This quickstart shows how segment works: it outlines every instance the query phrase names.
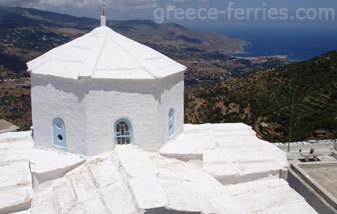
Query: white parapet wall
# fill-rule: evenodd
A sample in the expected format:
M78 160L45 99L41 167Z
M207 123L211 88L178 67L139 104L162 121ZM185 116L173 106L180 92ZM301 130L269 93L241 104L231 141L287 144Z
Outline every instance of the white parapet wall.
M31 132L20 132L16 133L10 133L0 134L0 213L4 214L23 211L30 208L30 204L33 197L32 181L29 166L29 157L30 153L33 143L31 136Z

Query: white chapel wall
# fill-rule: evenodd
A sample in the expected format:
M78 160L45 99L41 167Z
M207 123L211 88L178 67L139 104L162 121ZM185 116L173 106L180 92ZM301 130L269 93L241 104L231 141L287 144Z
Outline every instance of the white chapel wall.
M114 123L120 119L127 119L132 123L133 135L133 143L139 145L142 149L153 150L160 141L158 134L158 109L160 94L155 80L112 80L86 79L85 83L88 90L88 94L85 98L87 125L88 154L90 155L99 153L103 151L108 151L113 148L115 144L114 137Z
M59 118L63 119L65 124L67 145L70 150L76 153L86 154L86 121L84 105L82 103L85 93L83 85L83 81L69 79L45 75L31 74L32 84L32 114L34 130L34 138L35 146L58 148L54 146L53 131L53 121L55 118Z
M162 127L159 131L160 135L160 138L166 140L162 144L180 134L184 131L184 72L179 72L181 73L175 74L160 80L158 84L161 89L162 93L160 102L159 115L159 127ZM173 109L175 113L174 130L174 134L169 137L168 132L169 128L168 121L168 115L171 108Z

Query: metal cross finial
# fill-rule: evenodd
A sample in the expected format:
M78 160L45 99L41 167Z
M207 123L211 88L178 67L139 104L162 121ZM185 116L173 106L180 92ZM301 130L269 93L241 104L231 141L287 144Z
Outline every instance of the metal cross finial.
M102 16L105 16L106 4L107 3L103 3L102 10Z

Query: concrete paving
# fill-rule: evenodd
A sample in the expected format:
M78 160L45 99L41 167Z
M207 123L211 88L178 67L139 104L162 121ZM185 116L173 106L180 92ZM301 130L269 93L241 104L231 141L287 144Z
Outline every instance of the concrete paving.
M324 163L317 165L300 165L300 167L320 185L327 190L330 194L337 199L337 161L336 164L324 164Z

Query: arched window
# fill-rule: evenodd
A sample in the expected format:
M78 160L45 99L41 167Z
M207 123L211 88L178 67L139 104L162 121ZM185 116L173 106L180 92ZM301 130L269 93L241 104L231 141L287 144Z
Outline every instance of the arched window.
M119 119L115 124L115 132L114 130L115 140L116 144L122 144L120 145L129 144L132 142L132 126L129 120L125 119Z
M169 131L168 129L169 136L172 136L174 133L174 125L175 115L175 111L172 109L170 109L168 117L168 123Z
M65 124L63 120L59 118L55 118L53 122L53 133L54 145L62 147L67 147L66 136L66 129Z

